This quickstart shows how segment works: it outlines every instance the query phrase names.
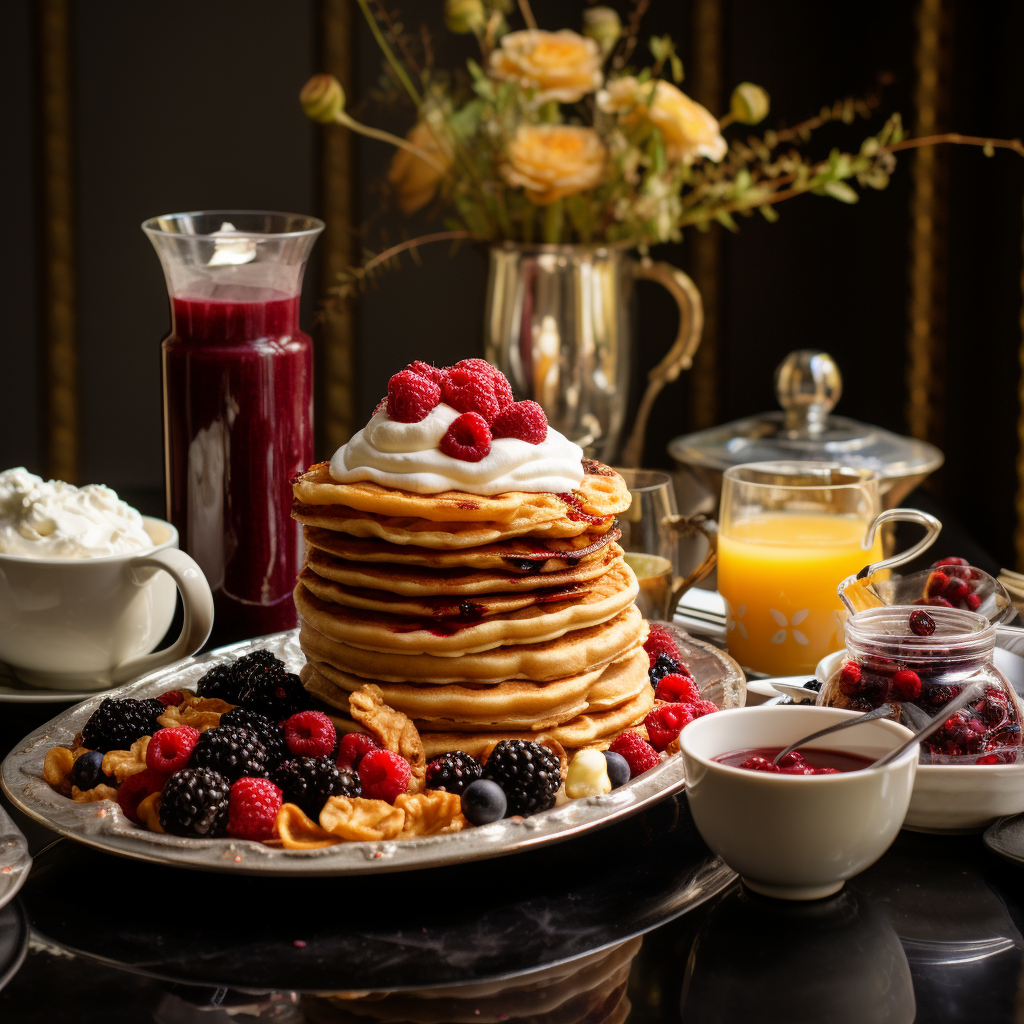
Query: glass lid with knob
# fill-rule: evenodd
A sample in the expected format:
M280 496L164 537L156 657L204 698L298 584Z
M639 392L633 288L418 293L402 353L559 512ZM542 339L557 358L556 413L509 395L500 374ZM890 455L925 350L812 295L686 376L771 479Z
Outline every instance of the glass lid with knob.
M943 454L935 445L831 413L842 393L842 379L836 363L828 353L804 348L788 354L775 372L775 390L782 411L760 414L673 439L667 448L671 456L681 465L720 473L734 465L753 462L795 460L834 462L849 467L876 470L884 481L919 481L943 464Z

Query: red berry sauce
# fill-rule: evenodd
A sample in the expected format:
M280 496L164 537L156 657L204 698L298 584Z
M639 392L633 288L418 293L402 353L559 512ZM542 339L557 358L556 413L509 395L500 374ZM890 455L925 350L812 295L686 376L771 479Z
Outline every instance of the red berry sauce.
M847 752L820 748L802 748L787 755L777 767L771 762L785 747L767 748L751 748L733 751L714 757L715 761L729 766L775 774L798 775L818 775L850 772L864 769L872 763L873 759Z

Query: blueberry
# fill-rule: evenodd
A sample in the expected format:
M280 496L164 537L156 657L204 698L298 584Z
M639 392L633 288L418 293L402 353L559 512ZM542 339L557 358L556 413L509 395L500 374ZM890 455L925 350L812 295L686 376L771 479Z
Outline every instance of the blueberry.
M629 764L620 754L610 751L605 751L604 755L607 763L607 773L613 789L617 788L629 781L631 774Z
M461 799L462 812L472 825L481 825L493 822L504 817L507 809L507 800L504 792L498 784L489 780L479 779L468 786L463 793Z
M91 789L100 784L112 784L112 780L102 772L103 753L98 751L89 751L79 756L74 763L71 775L73 784L83 791Z

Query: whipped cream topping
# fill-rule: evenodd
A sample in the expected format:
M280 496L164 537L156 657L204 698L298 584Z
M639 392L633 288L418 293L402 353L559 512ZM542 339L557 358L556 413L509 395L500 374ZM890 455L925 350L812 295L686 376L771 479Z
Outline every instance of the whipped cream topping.
M153 540L145 530L140 513L119 498L114 491L104 485L90 485L79 488L61 481L46 481L21 467L0 472L0 553L41 558L85 558L127 553L154 547Z
M390 419L383 408L334 455L330 464L331 477L341 483L369 481L385 486L423 494L438 493L451 490L486 496L512 491L565 493L575 490L584 478L582 449L549 426L546 438L539 446L512 437L493 439L489 454L477 462L462 461L441 452L438 446L447 429L461 413L442 402L417 423L401 423Z

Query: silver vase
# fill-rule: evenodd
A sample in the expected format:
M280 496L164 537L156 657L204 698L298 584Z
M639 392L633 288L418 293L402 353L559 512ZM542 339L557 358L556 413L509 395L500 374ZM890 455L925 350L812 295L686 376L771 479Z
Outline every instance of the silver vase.
M588 456L610 463L639 466L647 421L659 390L690 366L701 337L703 314L699 292L686 274L667 263L636 258L623 248L576 245L521 245L506 243L491 247L485 323L485 356L509 377L519 397L533 399L543 407L552 426L584 448ZM669 290L679 306L679 330L670 351L651 372L627 443L621 445L635 344L634 281L639 278L657 281Z

